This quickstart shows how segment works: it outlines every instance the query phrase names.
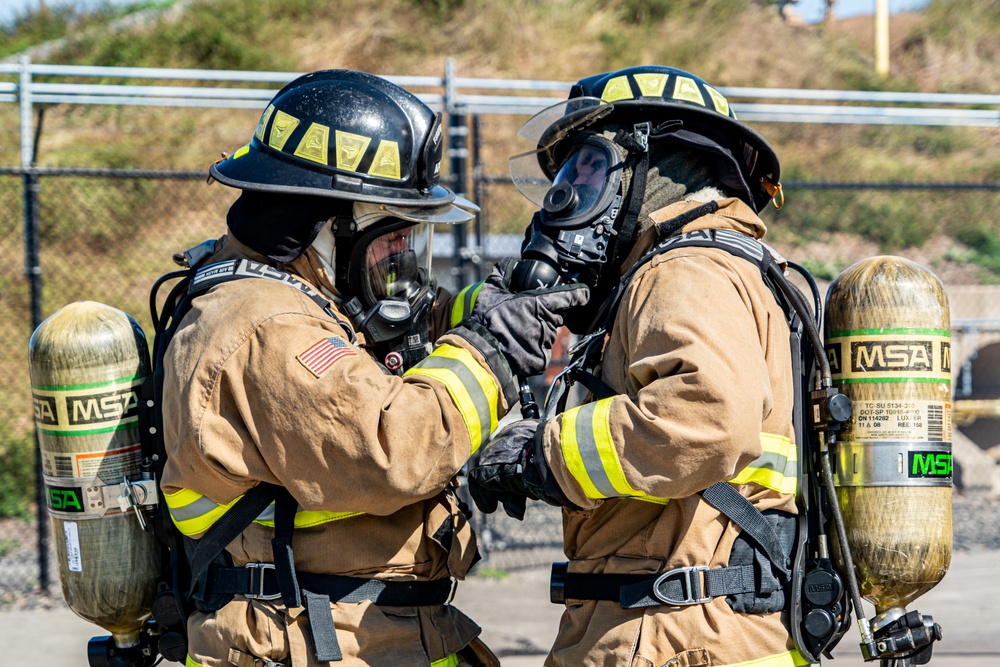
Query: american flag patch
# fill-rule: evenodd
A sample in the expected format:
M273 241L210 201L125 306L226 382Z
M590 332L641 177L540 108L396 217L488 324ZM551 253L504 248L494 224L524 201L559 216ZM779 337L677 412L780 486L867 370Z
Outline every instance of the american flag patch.
M324 373L335 363L343 358L356 355L354 349L347 343L337 337L331 337L320 340L295 357L303 366L318 378Z

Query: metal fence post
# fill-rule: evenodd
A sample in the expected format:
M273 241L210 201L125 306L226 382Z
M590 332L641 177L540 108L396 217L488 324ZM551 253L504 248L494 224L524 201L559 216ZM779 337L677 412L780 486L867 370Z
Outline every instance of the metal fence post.
M40 233L38 223L38 197L39 187L38 176L31 171L35 161L32 122L32 113L30 56L22 56L19 60L20 67L18 88L20 108L20 150L23 173L23 210L25 261L25 273L30 286L31 320L32 332L41 322L42 271L39 258ZM41 456L35 430L37 529L39 586L42 593L47 595L49 587L48 550L49 540L48 521Z
M467 175L469 151L467 146L468 130L465 113L457 99L457 87L455 81L455 73L456 67L454 59L448 58L445 64L445 103L448 116L448 154L450 165L450 173L449 180L453 190L460 196L467 197ZM468 231L465 224L460 224L453 227L454 249L454 265L452 272L455 277L455 289L457 290L472 282L468 273L468 252L467 245Z

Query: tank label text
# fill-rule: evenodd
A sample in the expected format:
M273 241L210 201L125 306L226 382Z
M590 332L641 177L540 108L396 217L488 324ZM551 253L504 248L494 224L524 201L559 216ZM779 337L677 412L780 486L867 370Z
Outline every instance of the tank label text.
M85 435L111 432L138 426L139 392L144 377L130 377L92 385L51 387L34 386L32 393L35 423L40 432L60 436Z
M951 379L950 334L947 330L877 329L833 332L827 336L826 351L834 382L838 385L886 382L925 382L950 384Z
M937 478L948 479L952 478L953 467L952 454L943 452L917 451L909 451L908 456L908 477L913 478Z
M950 442L952 438L951 404L943 401L934 401L911 399L882 399L878 400L854 400L853 405L853 413L852 418L844 433L847 439L861 441L895 440L917 442Z
M66 548L67 564L69 570L75 572L83 572L79 535L78 527L76 523L67 521L63 525Z

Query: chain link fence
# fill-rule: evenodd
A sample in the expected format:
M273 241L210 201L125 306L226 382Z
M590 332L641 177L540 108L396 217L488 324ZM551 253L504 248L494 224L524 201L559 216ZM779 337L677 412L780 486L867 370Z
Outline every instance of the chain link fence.
M32 170L0 168L0 257L6 269L0 274L0 341L4 381L0 386L0 605L36 600L46 583L52 593L59 587L52 562L39 557L52 547L39 538L38 507L34 492L35 452L27 353L35 318L45 318L69 302L89 299L111 304L133 315L151 337L148 293L155 278L176 268L171 255L225 232L225 212L236 195L232 189L205 183L205 171L84 170L52 167ZM478 201L483 210L475 226L459 234L440 234L435 244L438 277L452 291L486 275L494 260L518 254L523 230L534 208L513 189L506 175L506 157L515 152L509 140L524 118L493 115L485 123L470 115L467 165L451 164L451 186ZM852 250L845 248L841 258L806 234L793 243L788 228L806 229L811 216L823 211L840 220L844 231L870 215L868 254L879 254L879 243L896 243L884 216L916 206L938 205L957 221L971 210L997 210L1000 200L997 190L916 187L876 188L866 183L844 188L789 183L785 190L799 199L780 213L769 209L764 215L775 241L820 278L830 278L847 266ZM559 510L540 503L530 503L524 523L502 515L474 516L488 566L504 569L525 567L561 559L562 522ZM1000 319L999 293L978 285L970 289L953 317ZM0 143L0 164L17 164L18 151L8 143ZM219 143L235 147L239 142L226 136ZM37 222L35 233L26 223L30 216ZM555 366L564 362L563 353L556 351ZM164 163L152 153L150 163L159 166ZM69 128L74 118L67 116L61 120ZM958 224L947 217L940 225ZM241 121L241 131L254 124ZM158 123L167 118L157 111ZM542 395L544 382L535 388Z

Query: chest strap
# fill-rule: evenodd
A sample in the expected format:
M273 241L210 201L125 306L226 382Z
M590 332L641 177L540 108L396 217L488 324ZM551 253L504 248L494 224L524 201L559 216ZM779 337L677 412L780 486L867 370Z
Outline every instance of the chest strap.
M640 574L572 573L567 571L568 563L553 563L549 599L554 603L564 603L567 599L617 601L623 609L635 609L662 605L687 606L706 603L717 597L757 592L753 565L745 565L717 568L698 566L676 568L659 575Z

